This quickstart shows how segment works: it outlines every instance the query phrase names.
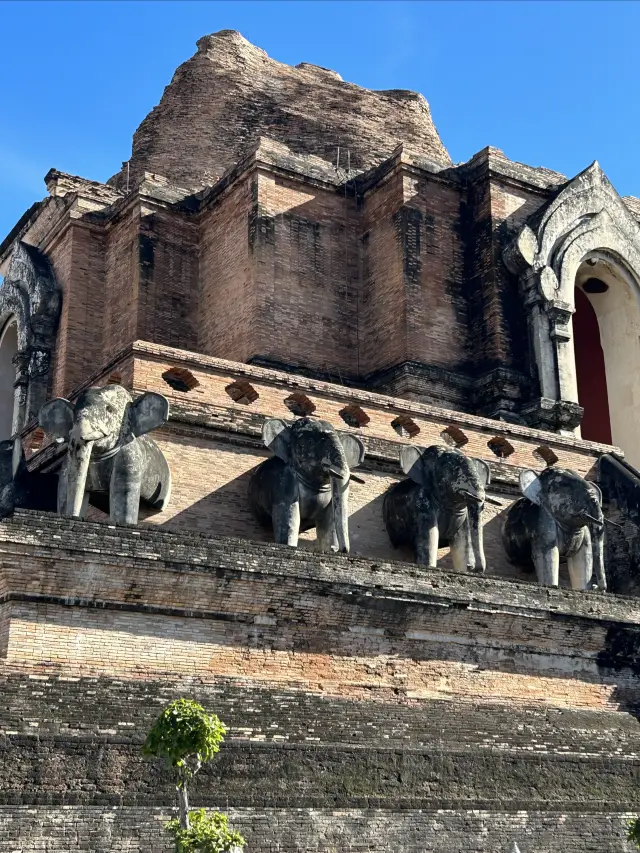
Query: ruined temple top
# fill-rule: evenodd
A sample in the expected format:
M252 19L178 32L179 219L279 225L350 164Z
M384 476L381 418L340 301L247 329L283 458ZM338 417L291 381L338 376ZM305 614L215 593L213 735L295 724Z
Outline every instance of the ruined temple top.
M446 167L452 163L434 125L428 104L421 94L404 90L372 91L342 80L338 73L305 62L293 67L276 61L235 31L223 30L198 40L198 52L176 70L160 101L134 133L129 177L134 183L145 171L162 175L182 187L197 189L215 183L261 135L283 143L298 154L313 154L335 164L339 145L345 166L347 150L353 172L361 172L375 166L388 157L401 141L437 166ZM121 189L127 171L123 169L109 182Z

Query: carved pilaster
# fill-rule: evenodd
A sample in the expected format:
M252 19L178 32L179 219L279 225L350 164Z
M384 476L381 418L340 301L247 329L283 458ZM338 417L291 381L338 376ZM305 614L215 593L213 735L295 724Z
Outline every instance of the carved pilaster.
M15 321L18 341L18 350L13 360L16 370L13 433L19 432L31 420L35 418L48 393L51 362L61 304L61 294L48 260L38 249L23 243L16 243L0 294L0 329L9 321Z
M12 362L16 370L16 378L14 384L14 404L12 428L12 433L14 434L20 431L24 425L27 419L29 384L29 350L23 350L16 353L12 358Z

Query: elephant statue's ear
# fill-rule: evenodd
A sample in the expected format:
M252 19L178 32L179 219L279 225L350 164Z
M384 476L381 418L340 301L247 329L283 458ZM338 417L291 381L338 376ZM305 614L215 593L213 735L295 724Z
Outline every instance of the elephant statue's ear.
M491 472L490 467L485 461L478 458L470 458L470 460L483 485L486 486L490 483Z
M586 481L589 488L595 495L597 499L600 506L602 506L602 502L603 498L602 493L600 489L594 482L590 481Z
M401 447L399 455L400 465L403 472L420 485L424 484L424 474L422 462L422 448L409 445Z
M290 455L290 428L284 420L274 418L265 420L262 430L262 437L264 444L276 454L283 461L288 462Z
M169 415L169 403L166 397L160 394L153 392L147 392L131 403L131 427L134 435L139 436L147 433L167 422Z
M519 481L522 494L533 503L539 506L542 506L542 486L536 472L532 470L525 470L520 474Z
M357 436L345 433L338 435L343 448L349 470L358 467L364 459L365 455L365 448L363 442Z
M38 416L38 420L40 425L46 433L52 436L59 443L67 440L70 432L73 426L74 412L74 407L66 398L55 398L42 406Z

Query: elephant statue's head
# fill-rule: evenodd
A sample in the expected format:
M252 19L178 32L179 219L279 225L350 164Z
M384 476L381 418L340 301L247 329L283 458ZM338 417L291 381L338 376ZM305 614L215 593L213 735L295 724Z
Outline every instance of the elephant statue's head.
M315 492L331 489L339 551L348 551L348 489L351 470L362 463L366 450L360 439L348 433L338 433L331 424L323 420L311 418L301 418L291 423L278 419L265 420L262 433L264 443L284 462L293 469L298 480L305 486Z
M82 392L74 404L63 398L54 399L44 405L39 414L39 422L43 429L58 442L68 441L67 470L67 488L66 513L75 516L80 515L91 456L103 458L116 453L121 446L165 423L168 417L168 401L164 396L149 391L133 401L128 391L120 385L113 384L100 387L92 387Z
M546 510L562 531L573 535L588 525L591 535L594 576L599 589L606 590L606 582L603 558L604 520L602 508L602 493L596 484L586 480L573 471L552 466L538 473L532 470L523 471L520 476L520 485L523 495L534 504Z
M364 446L360 439L348 433L338 433L331 424L322 420L310 418L301 418L289 424L282 420L276 419L268 419L263 426L263 439L265 444L281 459L293 468L301 481L315 488L328 487L333 480L348 482L351 469L361 464L365 453Z
M437 494L440 505L452 509L484 504L485 499L485 488L490 481L490 469L487 463L479 459L468 457L458 450L435 445L425 449L407 444L400 449L400 464L403 472L420 485L429 489L430 493Z

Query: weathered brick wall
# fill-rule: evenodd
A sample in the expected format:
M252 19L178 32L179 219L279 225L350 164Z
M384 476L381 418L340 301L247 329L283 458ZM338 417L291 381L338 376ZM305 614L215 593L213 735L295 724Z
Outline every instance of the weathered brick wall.
M351 153L351 168L360 171L376 165L404 141L436 163L446 166L451 162L433 124L428 104L422 95L404 90L372 91L343 81L336 72L303 62L295 68L276 61L232 30L223 30L198 40L198 52L177 69L161 100L135 132L129 175L133 182L145 171L162 174L181 186L196 188L213 183L240 159L247 148L264 134L290 146L296 153L316 155L335 165L339 145L342 151L342 168L347 166L347 150ZM110 181L123 187L127 169Z
M156 206L148 212L144 210L140 221L139 246L137 264L139 268L137 304L137 325L135 337L144 340L152 340L167 345L197 351L200 316L198 265L198 228L193 219L181 213Z
M464 244L461 233L460 222L461 190L459 186L435 177L404 176L404 196L405 206L400 213L403 233L404 293L407 321L407 336L404 360L411 360L459 371L463 373L469 369L469 322L466 286L464 271Z
M497 417L503 409L516 414L535 392L525 317L516 279L503 265L502 250L515 225L550 195L550 182L488 149L462 167L437 171L403 145L367 174L354 179L315 156L302 156L283 145L264 138L214 186L196 196L152 173L130 195L107 205L92 185L85 210L60 212L62 231L72 223L72 233L40 248L51 253L65 296L56 355L56 376L69 373L62 385L66 394L114 354L138 338L242 362L254 361L353 384L363 383L398 396ZM503 376L486 373L496 369L508 372Z
M233 187L208 210L203 215L200 228L199 261L199 284L198 349L207 354L230 358L239 361L246 361L251 352L251 344L255 329L255 293L253 288L254 278L248 243L248 214L251 202L252 186L250 179L246 178Z
M359 248L358 240L359 220L353 198L338 192L262 173L258 178L249 239L254 272L253 297L255 308L249 355L288 365L298 365L335 376L336 381L342 373L358 377L358 350Z
M363 332L360 343L362 374L367 375L403 360L406 349L407 324L404 297L403 253L398 228L394 220L403 204L403 187L401 175L393 172L363 195L362 289L360 321Z
M71 225L53 245L48 253L58 283L62 291L62 305L55 352L52 385L52 395L64 396L84 380L87 374L87 364L103 364L103 336L102 317L105 301L104 252L104 239L102 234L87 227Z
M0 725L5 760L0 766L0 849L5 851L170 850L161 828L175 800L170 778L160 764L141 757L139 746L159 709L176 696L191 696L225 719L230 732L219 756L198 778L192 790L192 805L223 808L248 838L250 849L419 851L507 851L514 840L528 853L555 853L559 843L569 851L627 851L626 823L636 806L639 760L637 652L633 643L640 619L636 602L611 595L575 593L331 556L320 559L289 549L19 513L0 524L0 587L10 619L9 641L0 675L3 696Z
M305 685L305 689L352 697L379 695L425 698L441 696L503 698L522 703L538 701L569 707L609 708L637 701L637 601L608 594L586 594L469 575L424 570L411 565L310 553L286 547L143 528L131 530L22 512L0 526L0 569L10 621L6 655L11 663L83 668L100 673L181 673L235 676Z
M126 346L135 334L138 322L138 305L140 282L140 261L139 242L140 210L138 204L128 208L114 223L109 234L106 258L106 300L104 316L102 320L104 324L104 349L102 361L106 361ZM97 368L98 364L94 362L90 367Z
M216 807L227 811L234 826L241 830L251 851L312 851L316 853L373 850L383 853L396 853L400 849L413 853L495 853L509 853L515 841L524 853L555 853L559 849L572 853L630 853L634 850L626 840L627 824L633 813L538 812L525 810L496 812L482 809L405 809L393 811L381 809L321 809L225 808L225 798L216 802ZM9 853L31 853L35 848L50 853L79 853L89 846L92 853L108 853L125 851L132 853L169 853L173 849L161 826L171 815L169 809L113 806L108 808L67 806L63 807L0 807L0 849Z

